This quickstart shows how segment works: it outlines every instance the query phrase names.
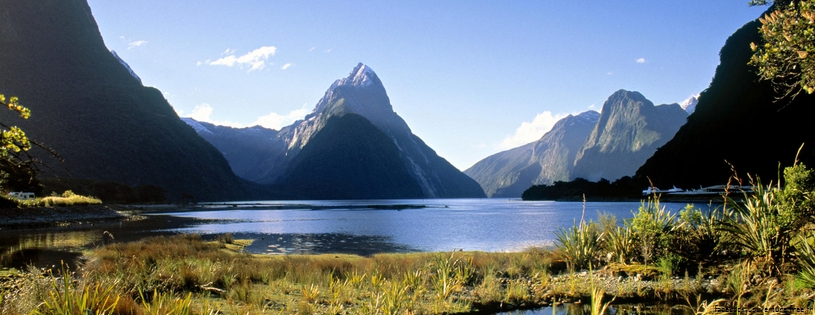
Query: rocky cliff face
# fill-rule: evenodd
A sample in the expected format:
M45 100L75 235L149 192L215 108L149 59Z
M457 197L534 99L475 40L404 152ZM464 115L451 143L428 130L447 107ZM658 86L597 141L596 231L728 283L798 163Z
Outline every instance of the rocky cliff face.
M732 174L731 164L744 179L748 173L762 177L766 182L777 178L779 166L783 167L793 164L800 145L805 144L798 159L811 166L815 160L815 135L811 127L812 107L815 102L815 95L803 94L792 100L788 99L776 100L778 96L769 82L758 80L755 69L747 64L752 54L750 42L760 44L762 40L758 33L760 22L754 21L747 24L733 34L726 42L720 53L720 64L710 85L700 96L695 112L688 118L688 123L678 131L673 139L660 148L637 172L637 178L641 180L650 178L657 186L689 188L725 183Z
M576 116L568 116L559 121L538 141L516 148L495 154L484 159L475 164L464 172L480 183L489 197L504 197L515 198L520 197L524 190L533 185L547 185L557 181L570 181L575 158L578 151L583 145L597 122L600 115L594 111L588 111Z
M194 130L182 122L158 90L146 87L106 48L86 0L52 0L30 1L2 0L0 4L0 82L0 93L18 96L23 104L32 110L30 120L22 121L5 112L0 117L3 122L20 126L32 138L54 149L64 160L64 167L43 152L38 153L57 173L46 172L42 175L120 182L132 185L155 185L165 188L170 198L193 197L199 200L241 199L246 196L242 183L231 171L225 159L215 148L196 134Z
M636 171L657 149L671 139L679 128L686 122L687 114L678 104L655 106L640 93L621 90L611 95L604 105L600 116L596 125L575 158L574 167L572 178L582 178L592 181L597 181L603 178L613 181L624 176L632 176Z

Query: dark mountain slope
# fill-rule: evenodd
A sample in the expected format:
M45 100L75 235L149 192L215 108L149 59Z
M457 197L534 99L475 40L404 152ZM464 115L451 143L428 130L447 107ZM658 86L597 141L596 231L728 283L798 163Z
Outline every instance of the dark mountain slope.
M540 140L523 146L498 153L481 160L464 172L472 177L481 184L488 196L516 198L521 196L522 192L533 185L547 185L557 181L566 181L570 179L575 157L596 123L600 113L589 111L576 116L569 115L556 123Z
M751 55L750 42L762 43L757 30L760 24L757 20L747 24L732 35L726 42L720 53L721 62L708 89L701 93L695 112L688 119L688 123L678 131L674 138L657 151L636 173L637 180L643 181L649 177L656 185L667 187L674 185L685 188L697 188L701 185L723 184L731 174L729 161L743 177L746 173L757 174L767 181L777 178L779 161L782 167L793 163L797 151L802 143L806 143L800 158L806 164L815 164L815 132L812 126L815 96L802 94L795 99L775 102L776 95L770 83L758 81L755 68L747 65Z
M330 117L350 113L360 114L388 136L399 149L399 157L405 167L422 189L425 198L470 198L485 197L483 191L476 181L464 174L447 161L438 155L418 137L412 133L406 122L394 111L382 82L370 67L359 63L346 78L335 81L315 107L314 111L303 120L281 130L280 137L287 141L290 156L296 156L298 150L308 143L313 135L322 128Z
M65 160L65 167L74 178L119 182L131 185L156 185L164 188L172 199L190 195L200 200L218 200L244 198L246 194L240 180L231 171L225 159L215 148L197 135L194 130L181 121L158 90L144 87L106 48L87 2L83 0L55 0L25 1L1 0L0 5L0 80L0 92L18 96L32 111L31 119L23 122L4 112L1 119L21 126L30 137L55 149ZM63 176L67 175L53 159L45 159Z
M422 189L401 162L399 149L388 136L362 116L354 114L347 114L339 116L331 116L325 124L302 149L276 186L306 199L402 199L423 197Z
M620 90L610 96L604 105L596 126L575 158L575 164L571 179L582 178L592 181L597 181L603 178L613 181L622 177L634 175L635 171L661 146L671 139L677 131L686 121L688 114L677 104L655 106L640 93Z
M277 139L278 131L257 126L245 128L235 128L197 121L191 118L182 118L183 121L194 128L198 134L218 149L228 161L234 173L239 177L262 184L272 184L264 179L269 177L272 172L285 167L285 161L286 145Z

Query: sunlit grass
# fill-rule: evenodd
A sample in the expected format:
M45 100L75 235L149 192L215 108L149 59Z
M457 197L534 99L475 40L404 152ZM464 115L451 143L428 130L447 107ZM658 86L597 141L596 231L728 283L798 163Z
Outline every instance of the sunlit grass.
M15 203L21 207L44 207L67 206L94 205L102 204L101 200L94 197L78 195L69 190L60 195L41 197L27 200L23 200L7 196L2 196L2 197Z

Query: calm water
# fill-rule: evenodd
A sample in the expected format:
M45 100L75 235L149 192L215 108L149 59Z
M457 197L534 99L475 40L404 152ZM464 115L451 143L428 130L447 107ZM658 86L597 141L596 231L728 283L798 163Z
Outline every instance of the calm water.
M239 210L198 210L148 215L148 219L139 221L38 229L0 229L0 264L6 267L18 267L30 263L40 266L47 266L76 257L79 250L113 242L137 240L143 237L181 233L197 233L206 238L213 238L229 232L236 237L256 240L247 250L256 253L282 254L287 253L349 253L365 255L384 252L471 250L490 251L519 251L532 246L553 246L558 227L568 227L580 220L584 205L580 202L532 202L502 199L433 199L428 200L308 201L280 201L235 203ZM631 217L640 203L600 202L588 202L585 208L585 220L596 219L598 212L613 214L620 220ZM677 211L686 205L682 204L663 203L670 210Z

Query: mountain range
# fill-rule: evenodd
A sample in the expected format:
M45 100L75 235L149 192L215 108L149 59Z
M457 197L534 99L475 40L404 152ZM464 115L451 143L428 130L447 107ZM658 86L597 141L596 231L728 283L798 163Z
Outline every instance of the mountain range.
M492 155L476 163L463 172L479 182L484 189L486 194L491 197L519 197L521 193L532 185L547 185L557 181L567 181L571 179L571 175L576 155L596 124L600 114L595 111L588 111L575 116L570 115L560 120L538 141Z
M611 95L602 107L602 112L587 111L576 116L568 116L560 120L539 141L489 156L464 171L480 183L489 197L520 197L524 190L533 185L548 185L558 181L567 181L581 178L593 181L604 179L612 181L625 176L630 176L662 145L668 141L685 121L688 113L677 104L655 106L638 92L619 90Z
M55 177L62 182L89 180L127 185L161 187L170 200L220 200L248 198L247 182L234 175L227 162L218 150L196 134L194 130L182 122L159 90L145 86L120 59L106 48L86 0L47 0L29 1L1 0L0 6L0 93L10 96L18 96L21 104L30 108L32 115L27 121L21 119L9 111L1 111L0 118L5 123L21 127L30 138L54 150L65 162L59 161L43 150L30 150L33 155L47 163L40 177Z
M197 132L220 150L238 175L252 181L273 186L275 191L282 192L293 198L323 199L386 198L439 198L484 197L483 191L477 183L439 156L418 137L413 134L405 121L395 113L382 82L370 67L359 63L346 78L339 79L332 84L310 114L298 121L277 131L260 127L244 128L221 127L189 119L185 119Z

